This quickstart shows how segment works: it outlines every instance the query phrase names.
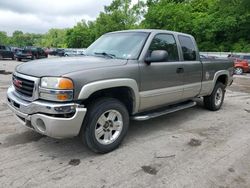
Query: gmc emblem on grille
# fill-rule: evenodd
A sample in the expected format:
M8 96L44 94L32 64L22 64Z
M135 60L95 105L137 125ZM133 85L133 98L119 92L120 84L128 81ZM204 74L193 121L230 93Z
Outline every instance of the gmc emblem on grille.
M19 88L22 87L22 81L18 80L14 78L13 83L15 86Z

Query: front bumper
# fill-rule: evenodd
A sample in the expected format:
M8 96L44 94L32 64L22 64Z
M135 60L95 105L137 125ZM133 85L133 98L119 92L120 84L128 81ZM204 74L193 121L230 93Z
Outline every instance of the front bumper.
M35 130L35 131L47 136L57 138L62 138L73 137L78 135L82 125L83 120L85 116L87 109L81 105L74 103L55 103L38 100L32 102L26 101L22 99L15 95L15 90L12 85L7 92L7 103L9 107L15 114L17 118L22 124L31 129Z

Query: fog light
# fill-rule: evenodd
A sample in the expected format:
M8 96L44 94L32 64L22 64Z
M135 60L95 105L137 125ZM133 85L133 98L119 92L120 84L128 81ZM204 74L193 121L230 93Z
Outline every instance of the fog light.
M55 107L54 110L58 112L68 113L75 112L75 106L74 105L72 106L67 106Z
M46 131L46 127L44 121L42 119L38 118L36 121L37 129L42 132L45 132Z

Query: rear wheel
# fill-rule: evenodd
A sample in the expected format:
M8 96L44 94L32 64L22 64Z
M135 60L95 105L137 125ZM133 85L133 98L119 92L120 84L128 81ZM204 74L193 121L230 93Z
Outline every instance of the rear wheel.
M17 58L17 61L21 61L22 59L21 58Z
M239 75L243 74L243 69L239 67L236 67L234 71L235 73L235 74Z
M220 82L217 82L211 95L209 96L204 97L204 104L206 108L212 111L216 111L220 109L222 105L224 100L225 90L225 85Z
M115 149L120 145L126 134L128 129L129 123L129 115L127 110L124 104L122 104L119 100L111 98L103 98L89 106L87 114L83 124L83 127L81 132L81 136L83 140L92 151L99 153L106 153L111 151Z

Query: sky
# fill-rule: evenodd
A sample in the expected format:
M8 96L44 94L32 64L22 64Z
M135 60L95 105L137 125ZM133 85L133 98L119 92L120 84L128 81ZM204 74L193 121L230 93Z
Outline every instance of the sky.
M35 33L45 33L51 28L67 28L72 27L78 22L83 19L88 20L93 20L97 17L100 12L104 10L104 5L109 5L113 0L0 0L0 31L5 31L10 36L14 30L20 30L24 32ZM137 2L137 0L132 0L133 3Z

